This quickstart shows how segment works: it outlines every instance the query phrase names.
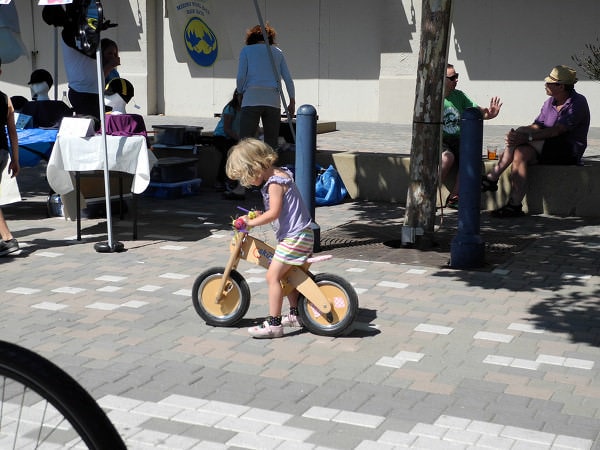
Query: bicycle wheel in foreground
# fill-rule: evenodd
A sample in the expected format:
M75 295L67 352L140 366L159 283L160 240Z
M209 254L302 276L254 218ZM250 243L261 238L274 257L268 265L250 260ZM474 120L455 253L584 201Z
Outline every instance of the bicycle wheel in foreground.
M57 366L36 353L12 343L0 341L0 448L5 449L25 448L46 449L70 448L107 449L127 449L119 434L104 412L87 391L69 375Z

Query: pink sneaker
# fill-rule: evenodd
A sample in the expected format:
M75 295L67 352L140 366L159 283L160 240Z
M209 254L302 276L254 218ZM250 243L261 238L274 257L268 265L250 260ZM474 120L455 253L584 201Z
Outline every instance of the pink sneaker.
M279 338L283 336L283 326L279 325L280 326L269 325L268 321L264 321L261 325L255 326L248 329L249 334L255 338L264 339Z
M300 317L296 315L290 313L282 317L281 324L284 327L298 327L298 328L303 326Z

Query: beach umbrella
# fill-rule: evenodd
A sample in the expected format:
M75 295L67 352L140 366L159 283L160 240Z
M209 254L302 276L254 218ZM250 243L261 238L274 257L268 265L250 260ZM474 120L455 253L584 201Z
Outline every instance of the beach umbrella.
M73 10L67 13L75 16L70 18L76 27L75 34L75 44L78 50L90 56L95 54L96 62L101 132L100 137L102 142L104 161L104 177L108 241L96 243L94 247L98 252L119 252L124 250L123 244L113 239L111 203L109 164L104 113L104 79L100 41L101 30L111 26L108 21L104 21L102 2L98 0L39 0L39 6L51 6L73 4ZM94 18L95 22L89 20L88 18Z
M19 23L16 7L10 0L0 0L0 56L3 64L13 62L21 56L26 55L27 51L21 39Z

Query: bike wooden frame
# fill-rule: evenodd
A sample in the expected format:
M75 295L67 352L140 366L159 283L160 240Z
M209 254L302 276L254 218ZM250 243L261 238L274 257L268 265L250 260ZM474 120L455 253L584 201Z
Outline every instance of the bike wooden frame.
M220 288L214 303L219 303L234 286L228 278L232 270L237 269L237 265L241 259L268 269L275 252L274 248L262 241L251 236L246 232L236 231L230 247L230 257L224 271ZM312 265L308 262L301 266L292 266L281 281L284 296L288 295L293 289L297 289L320 313L325 315L331 313L331 306L328 300L310 276L308 268Z

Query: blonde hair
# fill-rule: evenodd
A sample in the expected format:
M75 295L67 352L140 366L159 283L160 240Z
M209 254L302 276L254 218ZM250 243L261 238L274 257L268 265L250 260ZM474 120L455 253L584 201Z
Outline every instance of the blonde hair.
M239 180L241 185L248 187L255 178L262 175L263 171L273 166L278 156L276 152L267 144L260 140L252 138L245 138L230 149L226 165L226 173L229 178L233 180Z

